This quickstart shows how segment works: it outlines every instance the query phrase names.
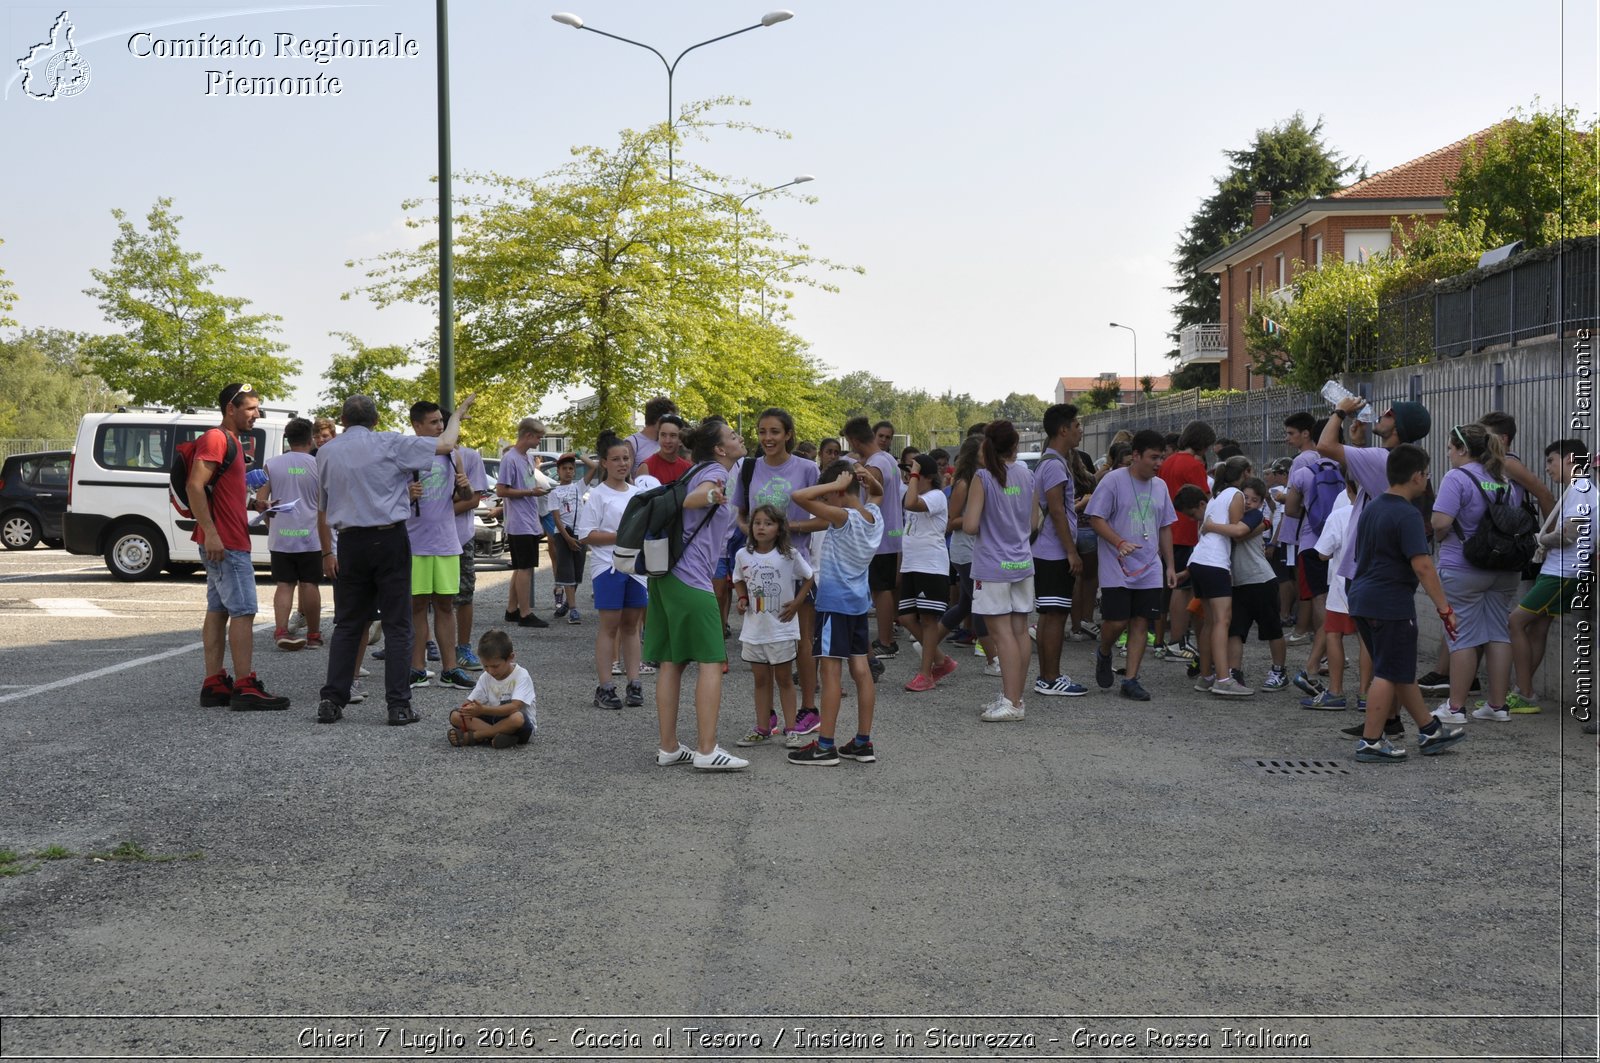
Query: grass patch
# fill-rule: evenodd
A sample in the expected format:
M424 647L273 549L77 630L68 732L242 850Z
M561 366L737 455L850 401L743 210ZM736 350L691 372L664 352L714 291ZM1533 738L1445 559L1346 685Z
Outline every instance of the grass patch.
M110 862L159 863L171 862L180 858L175 855L158 855L147 852L137 842L125 841L110 851L87 854L93 859Z
M76 855L71 851L59 845L50 845L32 854L33 859L49 861L67 859Z
M4 849L0 851L0 877L9 877L32 872L37 868L38 864L24 864L22 856L14 850Z

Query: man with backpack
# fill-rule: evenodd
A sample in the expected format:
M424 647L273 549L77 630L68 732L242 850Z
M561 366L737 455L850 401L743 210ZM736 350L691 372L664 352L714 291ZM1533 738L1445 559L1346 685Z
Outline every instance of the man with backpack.
M257 601L247 515L246 467L249 463L241 439L248 436L259 416L260 400L249 383L230 383L219 392L221 424L178 448L178 462L188 470L184 481L187 505L196 520L192 540L198 544L206 573L207 608L203 629L205 673L199 701L202 707L226 706L238 711L288 709L289 698L268 694L253 670L253 630ZM233 661L234 679L224 667L224 641Z

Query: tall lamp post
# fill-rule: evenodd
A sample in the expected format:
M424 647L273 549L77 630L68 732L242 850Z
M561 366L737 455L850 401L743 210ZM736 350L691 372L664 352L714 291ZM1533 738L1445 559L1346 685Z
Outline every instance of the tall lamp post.
M453 299L453 217L451 196L447 11L447 0L436 0L438 145L440 202L439 223L439 275L440 297L439 322L439 346L440 406L447 411L454 410Z
M669 167L669 183L673 182L674 148L672 132L675 120L673 108L673 79L678 64L690 52L710 44L760 28L770 27L793 18L793 12L788 10L776 10L763 15L758 23L691 45L669 62L662 53L650 45L588 26L579 15L568 12L559 12L551 15L552 20L572 28L585 30L648 50L662 61L667 74L667 116Z
M744 206L752 199L793 186L810 182L816 179L813 174L802 174L782 184L750 193L738 199L735 209L735 237L736 271L742 273L742 214ZM686 183L686 187L713 197L733 199L733 195L729 193L721 193Z
M1137 405L1141 390L1140 381L1137 370L1137 333L1132 327L1111 322L1108 327L1125 329L1133 335L1133 367L1135 390L1135 405Z

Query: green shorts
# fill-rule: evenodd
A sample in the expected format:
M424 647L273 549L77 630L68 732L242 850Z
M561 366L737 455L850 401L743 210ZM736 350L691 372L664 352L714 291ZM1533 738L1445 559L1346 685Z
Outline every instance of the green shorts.
M1555 616L1578 610L1576 600L1581 581L1575 578L1565 578L1541 574L1519 604L1520 608L1536 615Z
M728 659L717 599L711 592L689 587L676 577L669 575L650 579L643 645L643 658L650 661L680 664L691 662L722 663Z
M458 595L460 588L460 555L437 556L413 555L411 589L413 596L424 595Z

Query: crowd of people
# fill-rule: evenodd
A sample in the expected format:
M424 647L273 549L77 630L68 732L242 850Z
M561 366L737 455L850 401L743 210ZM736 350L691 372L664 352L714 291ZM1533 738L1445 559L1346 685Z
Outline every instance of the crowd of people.
M505 624L540 628L533 579L541 540L550 548L555 617L581 624L579 589L588 575L594 612L595 708L643 707L643 677L654 674L659 765L734 772L750 763L716 741L732 624L755 684L753 725L736 746L782 745L797 766L876 760L872 731L878 687L903 651L915 662L903 693L930 692L958 670L957 654L969 646L1000 689L976 714L981 722L1024 722L1027 697L1083 697L1089 689L1062 669L1066 644L1088 642L1095 685L1136 703L1151 700L1140 675L1150 660L1185 666L1197 697L1240 698L1295 689L1305 710L1361 710L1353 756L1361 762L1403 761L1404 717L1413 719L1420 755L1442 753L1463 740L1467 720L1499 722L1539 710L1535 685L1551 623L1592 599L1592 488L1586 444L1566 438L1544 446L1544 481L1514 453L1515 421L1498 411L1448 431L1449 470L1432 470L1421 442L1434 427L1421 403L1395 402L1376 418L1352 395L1320 419L1307 410L1284 419L1284 444L1296 454L1261 467L1199 420L1174 433L1121 432L1101 459L1084 452L1077 408L1057 403L1043 414L1044 447L1034 463L1019 458L1020 434L1008 420L973 426L956 451L893 449L894 425L852 417L836 438L802 442L787 411L767 408L755 419L756 454L723 418L687 423L667 397L646 403L644 429L627 437L606 431L591 454L560 455L552 481L536 461L544 426L528 417L501 458L496 488L513 560ZM284 432L287 449L250 474L225 458L230 438L247 434L260 404L246 384L221 392L222 425L197 441L189 484L208 581L203 705L287 709L254 673L249 642L256 601L245 520L252 507L269 518L277 646L322 646L320 584L334 585L334 621L316 719L331 724L364 695L358 680L369 634L381 629L388 723L415 723L410 691L433 682L471 692L448 720L451 744L526 745L536 728L534 684L502 628L473 641L473 513L490 493L482 455L458 443L470 397L450 416L426 401L411 408L412 434L376 431L377 409L365 395L344 402L342 428L295 418ZM668 573L645 577L617 538L630 502L641 492L681 483L683 533ZM1446 637L1433 669L1418 677L1417 589L1435 608ZM684 675L694 665L694 745L680 742L678 720ZM1258 686L1246 670L1250 632L1266 647ZM839 729L844 698L855 699L855 731ZM1288 663L1296 647L1309 647L1303 668Z

